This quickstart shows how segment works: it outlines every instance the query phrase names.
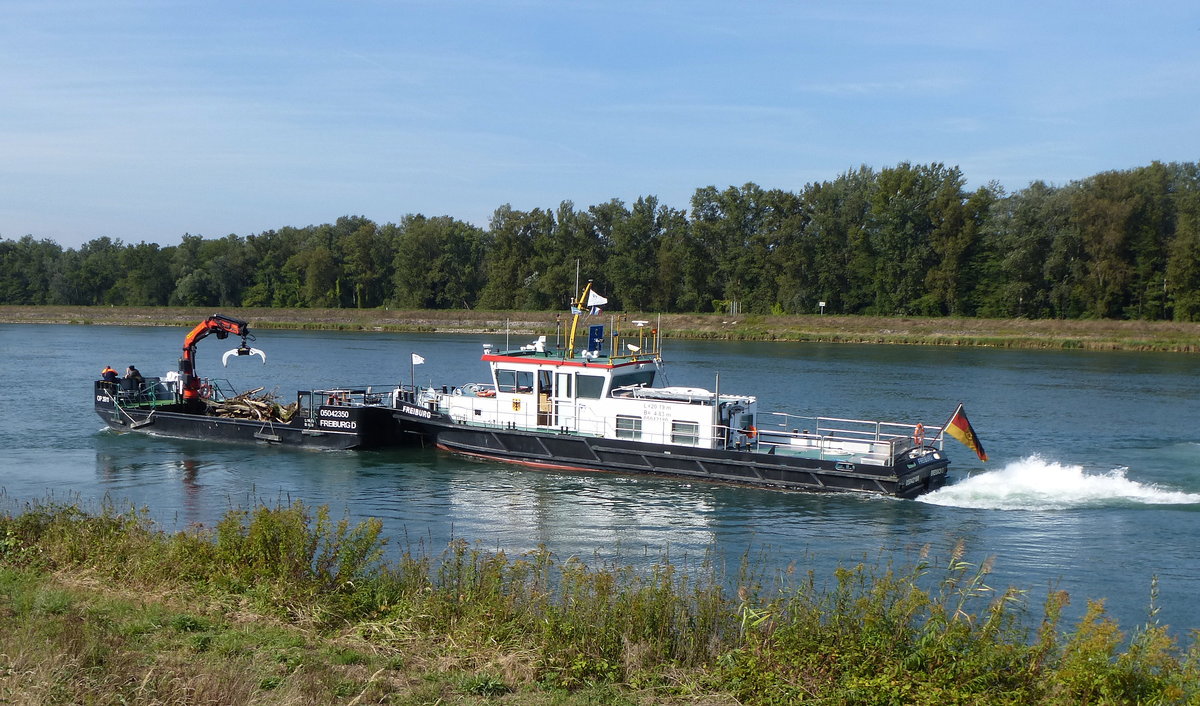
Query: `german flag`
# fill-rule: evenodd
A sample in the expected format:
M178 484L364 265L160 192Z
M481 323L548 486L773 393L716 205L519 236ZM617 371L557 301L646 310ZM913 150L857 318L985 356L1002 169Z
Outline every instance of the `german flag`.
M978 437L964 412L963 404L961 402L943 431L948 434L975 452L981 461L987 462L988 457L981 444Z

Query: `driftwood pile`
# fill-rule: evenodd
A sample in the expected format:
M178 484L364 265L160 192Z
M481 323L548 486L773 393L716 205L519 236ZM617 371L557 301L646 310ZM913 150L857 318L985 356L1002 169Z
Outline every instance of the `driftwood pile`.
M273 393L258 394L265 388L260 387L220 401L206 400L208 413L213 416L247 419L271 422L289 423L297 411L299 405L295 402L281 406Z

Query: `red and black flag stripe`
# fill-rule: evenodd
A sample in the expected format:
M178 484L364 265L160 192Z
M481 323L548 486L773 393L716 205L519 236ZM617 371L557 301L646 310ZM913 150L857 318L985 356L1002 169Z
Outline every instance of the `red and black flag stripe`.
M980 460L986 462L988 457L977 435L965 414L963 405L961 402L945 428L945 432L965 445L976 453Z

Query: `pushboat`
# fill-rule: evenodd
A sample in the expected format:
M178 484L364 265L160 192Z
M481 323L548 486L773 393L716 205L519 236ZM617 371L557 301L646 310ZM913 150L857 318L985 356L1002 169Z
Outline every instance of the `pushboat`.
M490 380L453 386L400 389L395 413L401 433L459 454L549 469L623 472L808 491L840 491L912 498L944 485L949 461L944 452L943 428L921 424L760 412L755 396L728 393L717 389L656 385L662 370L661 331L634 320L635 335L606 334L602 324L588 326L587 345L576 351L574 344L581 315L607 300L592 290L590 281L572 307L573 318L564 345L548 344L545 336L513 350L494 350L486 344L481 360L489 365Z
M353 386L299 391L286 419L259 410L247 417L223 416L219 411L227 402L242 398L226 380L197 376L195 368L196 343L211 334L222 340L231 335L241 336L241 345L223 355L223 363L233 356L260 356L266 361L264 352L247 344L254 339L247 322L215 313L193 328L185 338L179 369L161 377L147 377L139 382L127 379L94 382L94 410L111 429L187 439L257 443L319 449L359 449L393 445L402 442L393 413L400 390L393 386Z

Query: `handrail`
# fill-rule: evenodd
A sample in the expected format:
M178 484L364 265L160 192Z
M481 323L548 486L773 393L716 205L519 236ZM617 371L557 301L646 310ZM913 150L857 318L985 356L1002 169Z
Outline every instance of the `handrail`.
M817 417L770 411L769 415L783 417L785 421L778 424L785 431L769 433L781 435L788 438L827 439L839 441L865 443L870 442L891 443L893 447L906 440L914 440L919 424L830 417ZM923 426L924 434L923 445L932 445L940 449L944 447L944 440L938 438L942 430L941 426ZM813 423L812 427L813 431L806 430L800 432L801 425L793 425L794 420L801 420ZM862 429L846 428L832 425L858 424L870 427ZM886 431L885 428L891 428L898 431ZM786 431L789 426L793 428L791 432Z

